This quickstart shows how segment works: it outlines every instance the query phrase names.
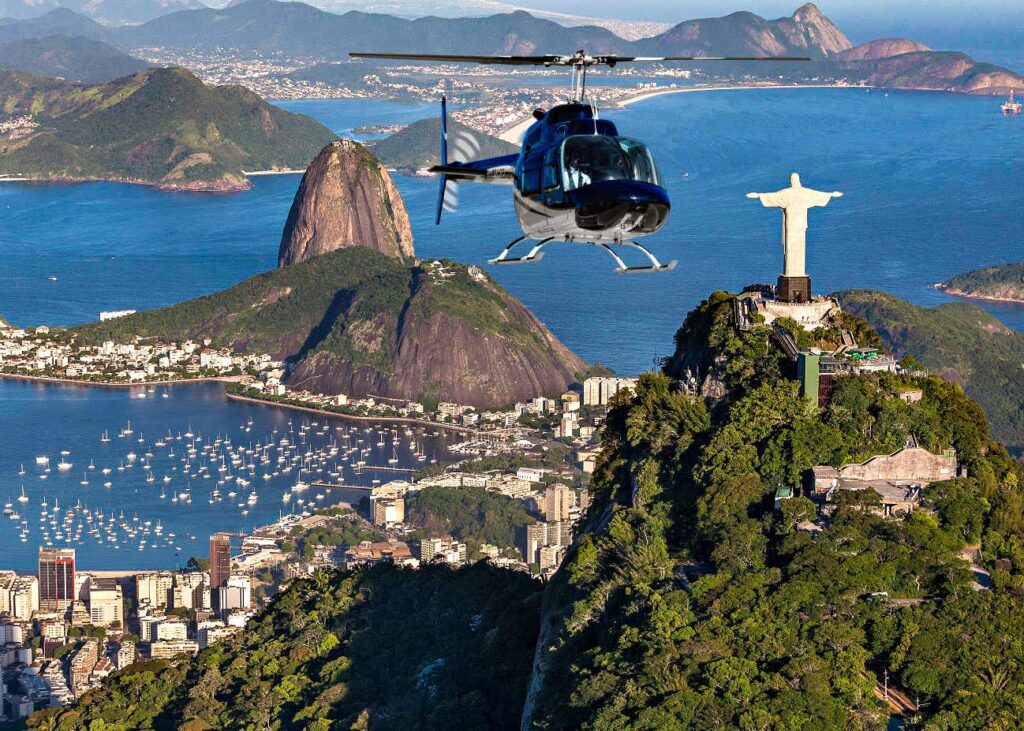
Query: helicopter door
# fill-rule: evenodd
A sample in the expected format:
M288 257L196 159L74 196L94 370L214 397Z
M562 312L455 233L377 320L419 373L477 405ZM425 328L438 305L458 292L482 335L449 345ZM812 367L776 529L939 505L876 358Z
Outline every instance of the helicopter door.
M533 198L539 197L542 191L541 179L542 175L541 168L542 158L538 155L537 156L529 157L524 161L520 181L520 192L524 197Z
M560 205L564 199L564 194L561 184L561 177L559 167L559 148L554 148L545 155L542 171L542 184L543 202L547 205Z

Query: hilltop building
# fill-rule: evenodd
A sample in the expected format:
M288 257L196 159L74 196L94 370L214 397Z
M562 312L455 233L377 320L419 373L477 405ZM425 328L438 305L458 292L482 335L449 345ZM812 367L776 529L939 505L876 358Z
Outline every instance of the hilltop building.
M955 478L957 474L957 459L954 450L947 450L938 455L918 446L915 440L911 440L906 446L891 454L874 456L863 462L845 465L837 469L827 465L818 465L808 472L806 479L807 492L812 499L826 503L833 503L842 491L874 490L880 501L878 512L885 516L892 517L910 514L920 503L922 491L931 483Z

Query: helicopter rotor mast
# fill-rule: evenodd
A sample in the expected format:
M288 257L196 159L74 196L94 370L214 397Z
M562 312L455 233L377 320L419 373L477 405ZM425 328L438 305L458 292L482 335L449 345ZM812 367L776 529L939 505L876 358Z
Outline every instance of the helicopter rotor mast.
M545 67L566 66L572 69L572 102L582 102L585 94L587 68L594 66L604 66L612 68L621 63L680 62L698 63L707 62L810 62L810 57L778 56L729 56L709 57L687 56L622 56L615 54L589 55L583 48L570 55L540 55L534 56L384 53L349 52L349 56L353 58L380 59L384 60L471 63L490 65L541 66Z

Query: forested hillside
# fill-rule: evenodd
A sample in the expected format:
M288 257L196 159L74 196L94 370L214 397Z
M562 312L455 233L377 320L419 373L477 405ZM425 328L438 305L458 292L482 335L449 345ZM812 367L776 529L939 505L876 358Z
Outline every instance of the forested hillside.
M128 341L137 336L174 341L209 338L214 344L244 352L267 353L290 364L287 380L324 393L367 394L412 400L442 400L488 408L545 394L562 393L586 367L526 307L477 268L436 261L412 265L360 245L326 252L301 262L259 274L218 293L100 323L82 325L76 330L84 339Z
M741 334L731 326L732 297L718 292L687 318L666 375L643 376L636 399L611 412L585 531L547 595L535 681L525 714L537 729L885 729L890 711L873 690L887 670L891 684L922 704L916 716L929 729L1011 729L1024 725L1024 650L1015 628L1024 615L1019 569L1024 563L1024 503L1021 467L990 437L981 409L955 385L937 378L849 377L839 379L830 405L818 411L799 396L788 363L773 356L766 327ZM814 503L802 497L772 501L778 487L799 486L802 473L815 464L837 465L899 448L912 433L930 450L953 447L970 476L931 485L924 508L899 521L872 512L873 491L845 492L830 520L822 520ZM718 370L729 396L710 406L686 396L674 384L675 366L690 352ZM976 591L960 549L981 542L986 565L1007 557L992 573L996 589ZM897 395L910 385L923 391L921 403L908 404Z
M1024 334L1013 330L977 306L967 303L950 303L931 308L918 307L886 293L871 291L848 291L837 293L844 307L866 319L881 333L886 345L900 357L912 355L932 371L962 384L969 395L983 407L996 437L1017 454L1024 454Z
M321 574L297 581L235 639L215 645L195 657L141 662L111 676L102 689L90 693L72 708L35 714L28 728L52 731L167 729L198 731L213 729L269 729L317 731L340 729L516 729L520 704L528 678L540 601L540 586L523 574L479 565L455 571L440 565L413 571L384 567L353 573Z

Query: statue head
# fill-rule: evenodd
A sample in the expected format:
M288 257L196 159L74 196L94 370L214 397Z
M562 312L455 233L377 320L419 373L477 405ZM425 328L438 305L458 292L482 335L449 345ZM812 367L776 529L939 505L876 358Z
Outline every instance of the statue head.
M790 176L790 180L791 186L796 187L802 187L801 180L799 174L793 171Z

